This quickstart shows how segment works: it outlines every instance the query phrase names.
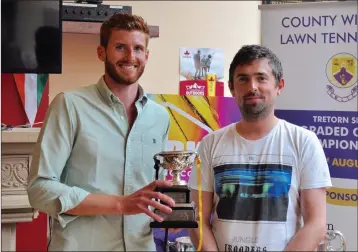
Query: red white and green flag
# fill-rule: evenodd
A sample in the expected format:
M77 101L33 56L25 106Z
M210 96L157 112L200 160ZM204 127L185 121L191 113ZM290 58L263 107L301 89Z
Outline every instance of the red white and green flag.
M14 79L25 111L30 124L33 125L35 121L36 116L41 100L45 87L48 83L49 74L14 74Z

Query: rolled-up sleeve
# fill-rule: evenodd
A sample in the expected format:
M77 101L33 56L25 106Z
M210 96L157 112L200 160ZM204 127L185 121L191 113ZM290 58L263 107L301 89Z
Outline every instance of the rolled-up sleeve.
M32 207L49 215L58 220L61 226L64 227L71 221L78 217L65 214L65 212L75 207L81 203L89 193L85 190L77 187L71 187L64 184L61 180L67 161L70 156L73 142L75 137L76 127L76 122L73 120L71 103L64 93L59 93L53 100L48 109L45 120L40 132L32 157L28 180L28 194L30 203Z

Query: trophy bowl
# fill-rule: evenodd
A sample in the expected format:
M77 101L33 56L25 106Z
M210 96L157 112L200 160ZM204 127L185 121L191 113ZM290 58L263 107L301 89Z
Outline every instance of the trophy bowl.
M194 164L197 153L194 151L164 151L154 155L154 159L158 162L159 166L172 172L173 176L172 183L173 181L173 185L187 185L187 182L185 180L181 180L181 173L188 168L192 168ZM161 163L159 158L159 157L161 157Z

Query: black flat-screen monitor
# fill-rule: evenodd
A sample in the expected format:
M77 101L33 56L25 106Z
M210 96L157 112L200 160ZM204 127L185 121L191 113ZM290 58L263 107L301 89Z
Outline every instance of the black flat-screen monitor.
M61 14L62 0L1 0L1 73L41 73L58 74L62 72L62 19Z

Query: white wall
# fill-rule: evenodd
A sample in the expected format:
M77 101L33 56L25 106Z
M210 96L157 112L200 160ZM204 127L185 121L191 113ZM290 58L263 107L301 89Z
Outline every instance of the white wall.
M130 5L134 14L140 15L151 25L158 25L160 32L159 38L153 38L149 45L150 55L146 70L140 82L148 93L165 93L179 94L179 47L217 47L224 48L225 60L225 82L227 82L229 65L233 56L242 45L247 44L260 43L260 13L257 7L262 1L103 1L104 4ZM64 34L63 41L63 73L59 75L51 75L50 100L60 91L71 89L75 87L87 85L96 82L103 72L103 66L96 56L96 47L99 41L99 35L79 34ZM226 86L225 95L230 95Z

